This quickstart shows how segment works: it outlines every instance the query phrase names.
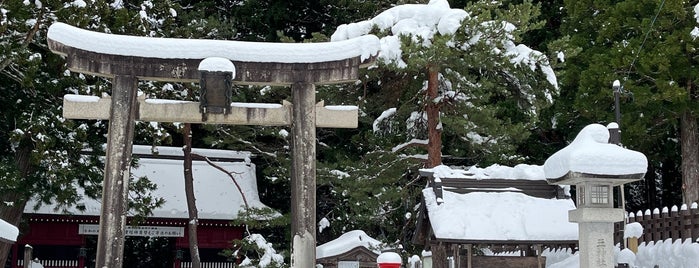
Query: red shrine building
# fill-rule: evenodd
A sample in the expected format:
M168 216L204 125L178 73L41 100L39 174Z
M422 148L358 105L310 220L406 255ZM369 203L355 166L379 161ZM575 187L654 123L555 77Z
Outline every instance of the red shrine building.
M154 210L151 216L137 226L127 226L124 256L124 267L159 267L170 268L191 267L187 227L188 215L184 184L182 147L155 147L134 145L133 150L134 157L139 159L137 168L132 168L132 179L146 178L158 185L152 196L164 198L164 204ZM226 170L228 174L204 161L193 161L194 189L199 218L197 233L202 266L220 268L234 267L234 262L228 257L221 254L224 249L232 248L231 241L244 237L244 226L237 226L231 223L245 207L245 202L254 209L267 207L260 202L256 184L255 165L250 162L251 153L247 152L203 149L193 149L193 153L208 157L214 164ZM86 197L73 207L57 211L52 205L41 205L35 209L37 203L34 199L27 204L18 240L13 246L10 267L22 267L25 244L33 248L33 257L45 267L62 268L94 267L95 251L101 206L101 201ZM231 176L238 182L239 191Z

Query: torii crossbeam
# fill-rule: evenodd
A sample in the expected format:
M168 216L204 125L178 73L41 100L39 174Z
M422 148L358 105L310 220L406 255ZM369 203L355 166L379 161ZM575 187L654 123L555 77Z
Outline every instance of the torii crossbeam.
M357 127L357 108L316 106L315 85L355 82L358 78L358 69L367 65L378 52L379 40L373 35L339 42L292 44L242 42L236 41L153 38L105 34L85 30L61 23L55 23L48 30L48 45L52 52L66 57L68 70L109 78L113 81L111 100L90 97L66 96L64 100L64 114L65 118L96 119L109 119L109 123L100 226L97 248L96 267L122 267L127 194L135 120L167 122L272 125L291 125L292 149L292 232L293 238L291 267L315 267L316 200L315 191L316 127ZM137 100L137 84L139 80L179 82L205 82L204 73L199 70L200 63L207 58L223 58L229 60L235 67L229 77L234 84L291 86L293 105L286 103L278 106L242 105L224 107L225 113L202 116L200 103Z

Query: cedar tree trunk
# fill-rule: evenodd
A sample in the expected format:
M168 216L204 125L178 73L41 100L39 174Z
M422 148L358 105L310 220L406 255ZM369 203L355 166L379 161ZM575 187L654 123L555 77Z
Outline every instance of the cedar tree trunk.
M190 255L191 257L192 268L200 268L201 264L198 246L197 232L198 218L198 213L195 201L196 201L193 186L192 158L191 151L192 144L191 123L185 123L183 131L184 143L185 145L183 149L184 153L184 168L185 190L189 216L188 227L188 234Z
M441 129L439 128L440 116L440 104L435 102L438 95L439 81L439 69L433 66L427 68L428 78L426 104L428 138L428 143L427 148L428 154L426 166L430 168L440 165L442 161L441 156L441 149L442 145L441 134Z
M3 194L0 201L0 218L11 224L19 227L24 208L29 197L23 195L22 191L11 191ZM30 163L30 155L32 148L29 146L21 146L15 155L16 162L22 178L31 172L32 167ZM0 263L4 265L7 261L13 244L7 243L0 243Z
M681 165L682 179L682 186L683 202L688 205L699 201L699 149L698 126L696 116L689 111L685 111L681 116L680 126L681 146L681 153L682 161Z

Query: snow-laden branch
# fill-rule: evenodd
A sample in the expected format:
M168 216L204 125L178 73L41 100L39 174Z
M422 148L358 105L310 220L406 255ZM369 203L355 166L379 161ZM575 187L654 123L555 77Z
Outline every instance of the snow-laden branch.
M391 151L394 153L398 152L407 148L414 147L426 147L429 141L424 139L413 139L405 143L397 145L398 146L393 147Z

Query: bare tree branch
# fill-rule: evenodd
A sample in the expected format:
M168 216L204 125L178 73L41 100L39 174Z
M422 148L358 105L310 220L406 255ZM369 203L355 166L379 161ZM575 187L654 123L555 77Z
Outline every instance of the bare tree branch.
M203 160L207 162L208 164L217 169L228 175L232 180L236 186L242 197L246 210L249 209L249 205L245 196L245 195L237 181L233 176L232 174L239 174L241 173L230 172L226 170L222 167L213 162L207 157L195 153L191 153L192 156L198 160Z

